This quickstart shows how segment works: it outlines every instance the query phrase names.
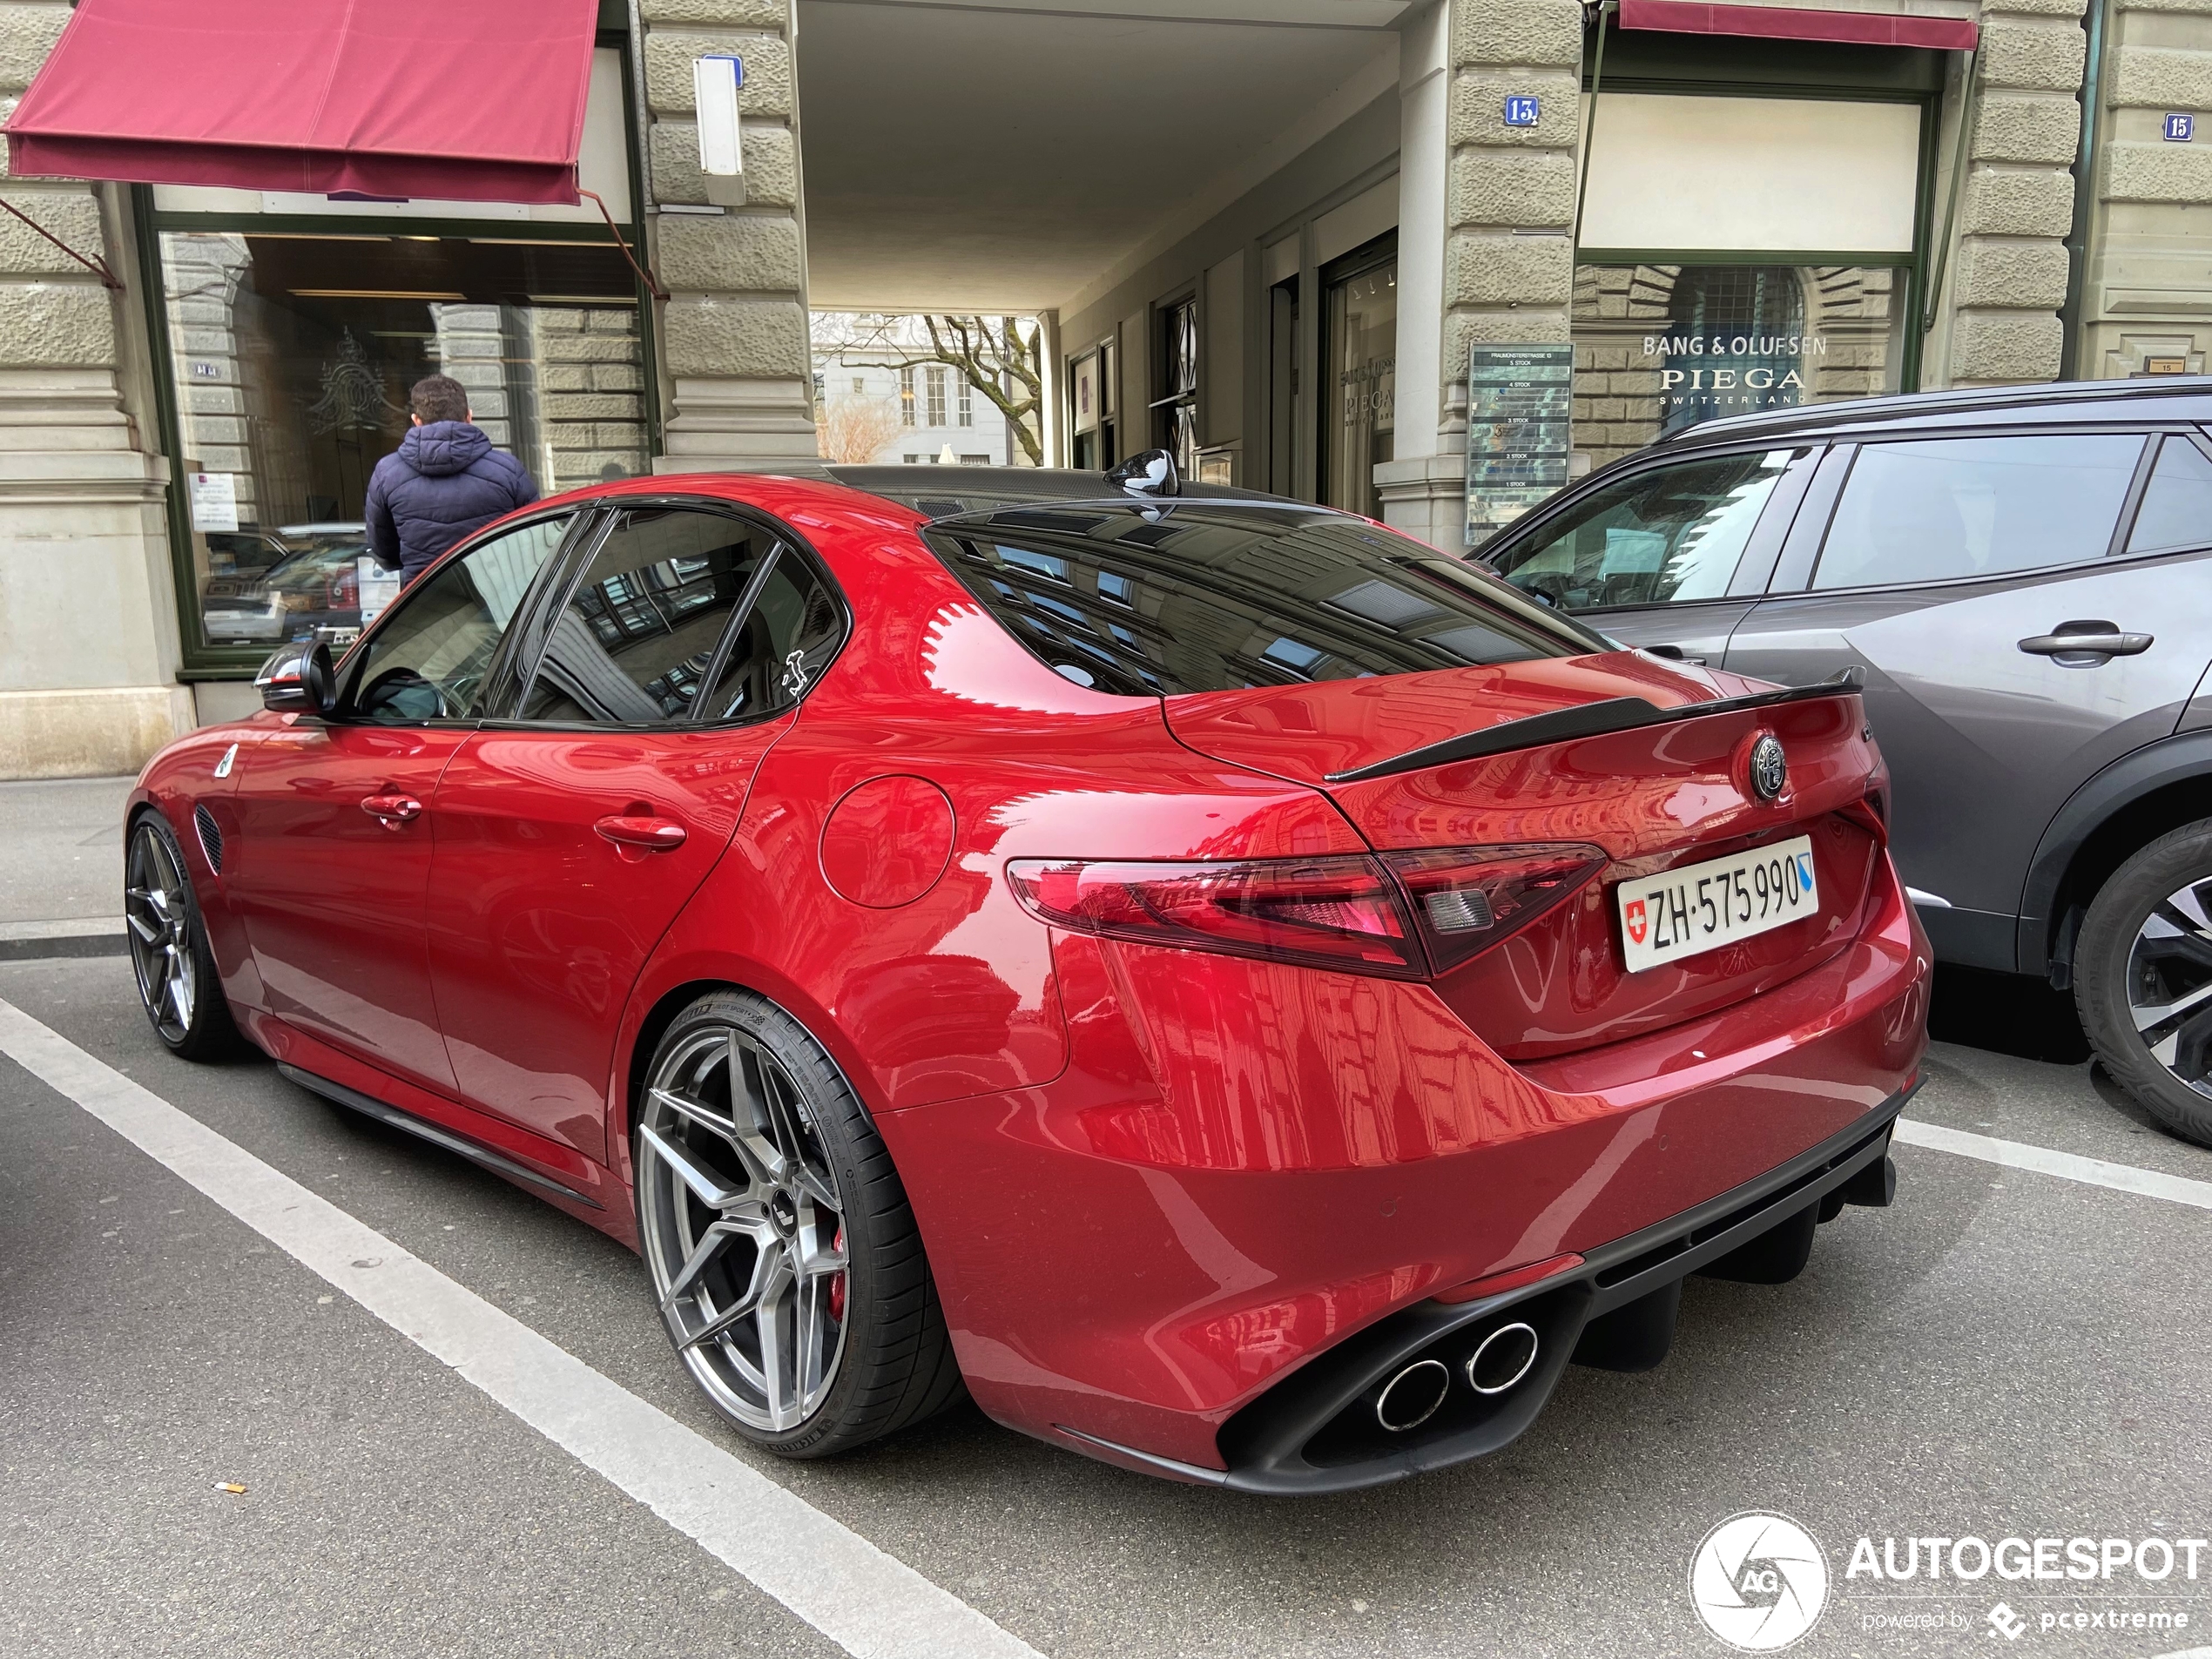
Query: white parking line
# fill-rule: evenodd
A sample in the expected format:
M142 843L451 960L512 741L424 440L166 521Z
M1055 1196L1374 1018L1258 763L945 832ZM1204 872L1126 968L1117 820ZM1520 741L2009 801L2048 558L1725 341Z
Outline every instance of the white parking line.
M1905 1143L2006 1166L2212 1211L2212 1183L2138 1168L1960 1130L1924 1122L1900 1118L1896 1124L1893 1138Z
M624 1389L397 1244L2 1000L0 1050L458 1373L506 1409L666 1521L859 1659L1042 1659L1034 1649L954 1596L718 1446Z

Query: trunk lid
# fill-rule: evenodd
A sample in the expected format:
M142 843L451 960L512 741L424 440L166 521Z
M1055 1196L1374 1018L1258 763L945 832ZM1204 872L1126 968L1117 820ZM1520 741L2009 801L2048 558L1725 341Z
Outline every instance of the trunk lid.
M1866 804L1885 781L1856 692L1844 686L1785 693L1789 700L1740 707L1736 700L1775 690L1749 680L1625 652L1165 698L1167 721L1182 743L1211 757L1307 785L1325 792L1378 851L1578 843L1600 848L1607 866L1571 898L1437 980L1438 993L1504 1058L1534 1060L1581 1050L1703 1015L1812 969L1845 948L1861 929L1882 860L1880 812ZM1818 899L1814 913L1776 929L1635 974L1627 971L1614 894L1620 883L1803 835L1811 840ZM1749 750L1767 732L1782 742L1789 772L1779 797L1762 800L1750 782ZM1569 734L1623 718L1653 723Z

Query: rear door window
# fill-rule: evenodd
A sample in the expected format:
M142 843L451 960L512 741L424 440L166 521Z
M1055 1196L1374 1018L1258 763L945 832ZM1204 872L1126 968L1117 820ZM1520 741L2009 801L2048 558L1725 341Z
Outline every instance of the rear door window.
M1361 678L1583 654L1612 649L1606 641L1514 590L1417 543L1345 514L1181 500L1143 508L1113 506L1015 509L931 529L927 539L989 614L1056 671L1075 683L1123 696L1165 695Z
M2212 459L2186 436L2168 435L2163 440L2136 516L2126 550L2130 555L2212 547Z
M1836 509L1811 584L1815 590L1937 582L1997 575L2094 560L2107 553L2145 442L2140 435L2069 434L1869 443L1861 447Z
M547 632L519 717L525 721L651 726L687 719L716 660L717 650L751 579L778 542L769 532L745 519L679 508L647 507L624 511L601 543Z
M1509 583L1568 611L1723 598L1738 564L1771 495L1796 451L1777 450L1715 457L1640 471L1594 491L1563 514L1497 550L1480 554Z

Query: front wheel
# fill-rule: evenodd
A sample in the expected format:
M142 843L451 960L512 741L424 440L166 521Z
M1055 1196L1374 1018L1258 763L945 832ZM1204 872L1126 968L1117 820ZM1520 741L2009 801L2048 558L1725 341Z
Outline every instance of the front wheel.
M818 1457L851 1449L938 1411L960 1396L961 1381L912 1211L888 1153L834 1062L797 1021L758 995L725 990L701 996L677 1017L658 1045L637 1109L633 1168L643 1253L671 1343L711 1401L747 1440L786 1457Z
M142 1004L158 1037L172 1052L192 1061L219 1060L236 1050L239 1042L181 849L175 834L157 812L143 813L132 828L126 853L125 914L130 952Z
M2148 1112L2175 1134L2212 1146L2212 820L2202 820L2166 834L2130 858L2100 889L2087 912L2074 956L2075 995L2085 1033L2112 1075Z

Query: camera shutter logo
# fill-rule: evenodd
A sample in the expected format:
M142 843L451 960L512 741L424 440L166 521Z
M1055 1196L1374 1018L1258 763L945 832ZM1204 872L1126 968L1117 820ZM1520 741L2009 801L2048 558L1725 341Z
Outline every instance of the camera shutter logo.
M1709 1532L1694 1554L1689 1578L1692 1602L1703 1623L1719 1640L1743 1652L1773 1652L1791 1645L1815 1627L1830 1595L1828 1566L1823 1549L1806 1530L1787 1517L1752 1511L1729 1518Z

